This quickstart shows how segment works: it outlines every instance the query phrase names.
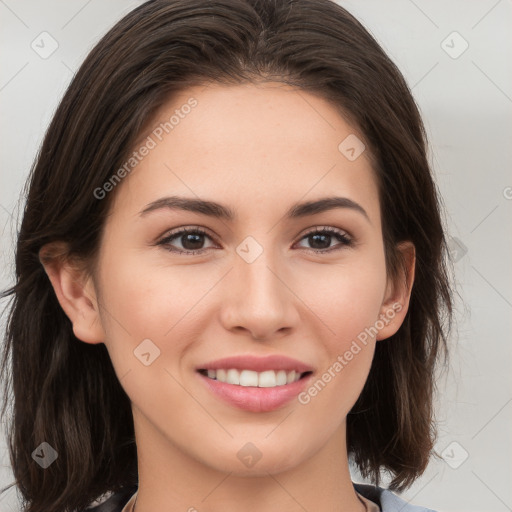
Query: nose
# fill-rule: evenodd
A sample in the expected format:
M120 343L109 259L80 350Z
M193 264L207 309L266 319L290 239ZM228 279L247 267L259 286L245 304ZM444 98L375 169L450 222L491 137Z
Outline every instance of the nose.
M296 304L297 299L287 282L287 273L280 267L266 250L255 261L249 263L240 258L236 259L234 269L227 275L221 309L221 321L225 329L239 334L243 332L255 339L263 341L282 336L298 325L299 317Z

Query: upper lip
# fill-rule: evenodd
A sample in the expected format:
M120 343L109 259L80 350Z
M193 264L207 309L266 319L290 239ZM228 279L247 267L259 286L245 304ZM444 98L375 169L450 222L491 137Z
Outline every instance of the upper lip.
M231 369L231 368L243 370L244 369L260 372L268 370L281 370L290 371L294 370L301 373L314 371L312 367L298 360L282 355L272 355L261 357L246 355L238 355L219 359L206 363L198 367L197 370L203 370Z

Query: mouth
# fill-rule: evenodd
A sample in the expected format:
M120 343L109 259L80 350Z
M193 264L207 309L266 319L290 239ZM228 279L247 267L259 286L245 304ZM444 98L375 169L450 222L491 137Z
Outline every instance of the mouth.
M314 367L283 354L272 354L264 356L252 354L241 354L203 363L196 367L196 374L211 396L232 407L251 412L268 412L283 408L292 402L307 385L312 378Z
M307 377L313 372L309 371L302 372L294 370L289 371L285 370L267 370L260 372L247 369L225 368L227 369L199 369L198 372L209 379L236 386L246 387L267 388L274 388L289 385Z
M286 369L265 369L261 371L252 370L245 368L234 368L200 368L196 370L196 374L213 397L232 407L250 412L261 413L281 409L289 404L305 389L314 374L311 370L302 371Z

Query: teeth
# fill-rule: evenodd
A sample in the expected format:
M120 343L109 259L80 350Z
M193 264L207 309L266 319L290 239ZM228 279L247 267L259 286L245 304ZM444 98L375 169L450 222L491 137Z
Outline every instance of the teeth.
M225 383L247 387L274 387L292 383L297 381L301 378L301 373L294 370L287 372L283 370L276 371L270 370L259 372L248 370L230 369L207 370L208 377Z
M287 384L287 375L286 371L282 370L281 370L276 373L276 385L283 385Z
M238 385L240 384L241 376L238 371L239 370L233 369L228 369L227 374L225 382L232 384Z
M295 371L293 369L291 372L287 373L287 384L288 384L295 381L297 376ZM299 376L300 378L300 375Z
M259 381L257 372L248 370L244 370L240 372L240 377L239 384L242 386L251 386L258 387Z
M269 370L260 373L258 379L258 387L275 387L276 385L276 380L277 380L275 371L271 370Z

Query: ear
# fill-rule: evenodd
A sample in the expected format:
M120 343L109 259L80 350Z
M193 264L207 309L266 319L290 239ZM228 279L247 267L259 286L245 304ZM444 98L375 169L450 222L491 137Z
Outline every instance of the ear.
M99 312L97 296L92 277L88 276L82 267L67 257L66 245L59 242L44 245L39 252L39 259L45 270L50 280L60 305L72 323L75 336L86 343L96 344L104 342L105 336L101 323Z
M376 337L377 340L382 340L388 338L397 332L403 322L408 310L415 273L415 264L416 258L415 247L413 243L408 240L397 245L403 259L405 268L400 267L400 270L395 279L389 278L387 283L386 290L379 317L380 322L376 321L381 327Z

